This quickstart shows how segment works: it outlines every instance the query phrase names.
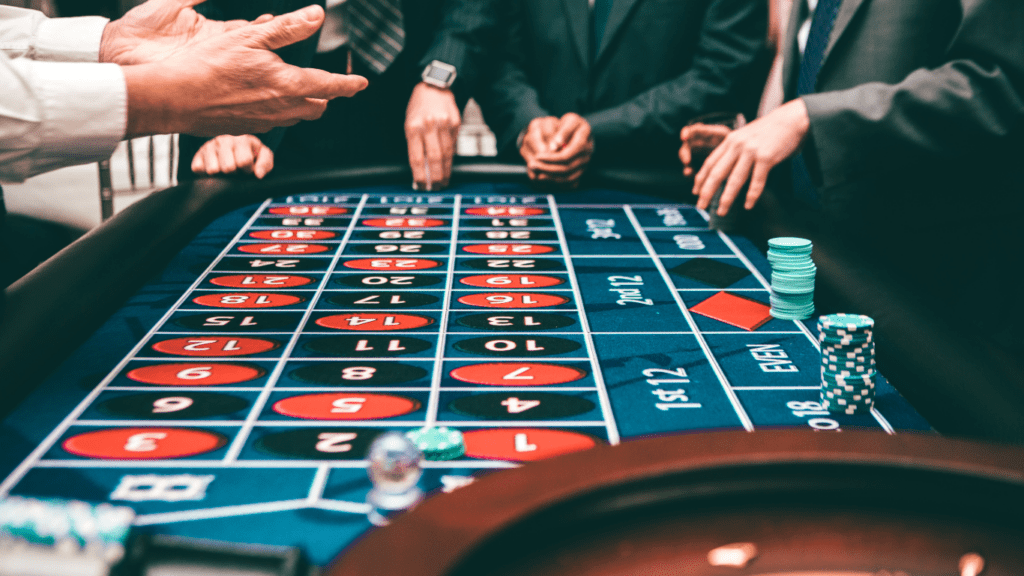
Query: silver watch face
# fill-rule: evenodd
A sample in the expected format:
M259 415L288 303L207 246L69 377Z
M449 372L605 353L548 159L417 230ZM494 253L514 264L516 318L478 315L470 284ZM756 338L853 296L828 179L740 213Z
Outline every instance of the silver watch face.
M450 71L434 66L429 66L425 72L424 79L430 79L440 83L448 84L451 80L454 74Z
M454 81L456 76L456 70L454 66L435 60L428 65L423 72L422 77L424 82L433 86L441 88L449 88Z

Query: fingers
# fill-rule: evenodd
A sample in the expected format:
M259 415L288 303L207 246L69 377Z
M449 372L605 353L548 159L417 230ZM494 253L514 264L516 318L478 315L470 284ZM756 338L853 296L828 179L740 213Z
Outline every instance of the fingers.
M706 209L726 178L731 172L738 159L734 151L723 152L727 148L719 147L708 159L699 173L697 179L701 181L699 188L699 199L696 206L701 209ZM713 157L721 151L717 159Z
M757 162L754 167L747 194L745 205L745 209L749 210L754 207L762 194L766 186L768 175L773 167L767 163L763 162Z
M254 164L253 173L257 178L262 179L273 169L274 163L274 155L270 148L260 143Z
M699 195L708 176L720 157L724 154L726 147L719 147L713 151L704 162L700 170L697 174L694 180L694 184L693 195Z
M591 155L593 148L593 143L591 139L591 133L589 125L582 118L578 118L581 123L574 127L570 140L562 146L560 150L556 153L547 153L539 154L538 157L541 161L549 163L567 163L572 161L580 155ZM560 137L557 133L555 138Z
M554 164L545 162L538 158L533 161L533 169L539 172L555 175L564 175L575 171L589 162L590 158L590 153L582 153L566 163L560 163Z
M553 119L544 118L532 120L523 141L521 151L525 151L532 156L545 150L547 146L548 140L547 133L553 132L554 123L548 121ZM529 159L524 152L524 158Z
M238 171L254 174L259 178L265 176L273 167L273 152L256 137L252 135L235 136L227 135L221 135L204 144L193 159L191 167L194 173L210 175L223 174L230 174Z
M202 150L199 150L194 156L191 166L192 173L200 174L205 173L205 163L203 159L204 155Z
M317 5L311 5L299 10L252 25L241 32L245 41L250 47L274 50L290 45L310 37L322 26L325 16L323 8Z
M195 173L211 175L216 174L220 172L220 166L217 157L217 152L215 140L210 140L203 145L197 153L194 159L192 168Z
M569 184L578 182L585 170L585 164L584 164L568 172L558 174L547 172L536 172L536 175L535 179L539 181L548 181L561 184Z
M570 141L582 126L587 125L589 133L589 126L583 118L576 114L572 113L567 113L561 118L557 128L553 135L548 139L550 143L550 151L555 152L564 148Z
M235 140L232 136L220 136L214 139L217 158L220 166L220 172L227 174L233 173L238 169L235 157L235 148L234 144Z
M679 152L679 156L680 160L683 165L683 175L688 177L693 175L693 169L691 165L692 159L692 152L689 141L690 133L690 126L685 126L680 133L680 138L682 142Z
M289 69L290 77L285 88L292 91L301 91L303 95L308 97L329 100L339 97L350 97L365 89L368 85L368 80L362 76L337 74L310 68L302 68L286 65Z
M233 151L234 159L237 170L245 173L252 174L255 162L255 155L259 150L263 143L257 138L251 135L245 135L234 139L233 144L234 149Z
M443 174L443 155L441 142L437 131L428 131L423 135L424 149L426 160L426 164L428 173L426 177L427 190L430 191L434 182L440 181Z
M252 24L262 24L270 21L274 19L274 14L264 14L252 21Z
M754 159L752 154L743 154L738 160L734 166L729 176L724 189L719 200L719 206L717 212L718 216L723 216L727 215L735 199L749 179L751 169L754 164Z
M442 170L440 174L435 176L435 181L442 187L447 187L450 180L453 160L455 153L455 143L457 136L457 132L443 129L439 131L439 138L441 147L442 159Z
M418 189L422 187L425 188L427 182L425 165L424 144L421 132L407 132L407 137L409 164L412 172L414 187Z

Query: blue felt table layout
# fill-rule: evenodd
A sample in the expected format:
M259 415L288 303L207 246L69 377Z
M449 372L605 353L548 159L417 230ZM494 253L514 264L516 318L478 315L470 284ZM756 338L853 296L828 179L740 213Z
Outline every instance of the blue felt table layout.
M768 302L768 261L745 239L709 230L706 215L690 206L612 190L591 190L560 196L537 195L518 185L473 184L438 195L413 195L399 187L355 188L269 200L225 215L206 228L156 278L137 293L0 426L0 494L110 501L136 509L138 530L240 542L301 546L321 565L368 528L364 447L380 430L440 424L465 432L469 455L454 461L428 463L421 485L428 490L454 490L481 473L566 451L648 435L720 429L806 428L808 435L860 428L927 431L931 428L882 377L878 377L876 410L852 416L823 413L819 403L819 358L814 324L759 318Z

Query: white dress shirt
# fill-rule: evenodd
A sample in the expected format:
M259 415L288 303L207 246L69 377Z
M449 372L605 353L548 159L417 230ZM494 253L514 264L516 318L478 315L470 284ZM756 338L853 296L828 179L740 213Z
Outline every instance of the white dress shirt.
M33 175L67 166L98 161L109 157L125 134L127 119L127 91L123 73L118 65L98 63L100 41L108 19L96 17L49 19L38 11L0 6L0 182L19 182Z
M348 40L348 33L345 24L344 4L346 0L326 0L325 21L321 29L317 50L318 53L329 53L347 44Z
M802 23L797 33L797 37L799 52L801 56L804 54L814 16L818 2L818 0L806 0L808 8L808 13L807 17Z

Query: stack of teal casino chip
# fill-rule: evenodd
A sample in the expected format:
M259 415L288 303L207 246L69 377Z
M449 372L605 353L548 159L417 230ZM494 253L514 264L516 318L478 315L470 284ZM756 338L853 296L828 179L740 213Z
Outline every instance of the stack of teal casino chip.
M816 267L811 258L812 244L810 240L791 237L780 237L769 240L769 248L767 256L772 268L770 308L771 315L775 318L785 320L804 320L810 318L814 311L814 291Z
M407 432L406 436L422 453L425 459L429 461L441 461L452 460L462 457L465 453L465 446L462 434L458 430L445 427L425 427Z
M107 574L110 568L124 557L135 513L130 508L105 504L93 504L69 500L11 497L0 500L0 574ZM32 571L20 572L18 566L32 566Z
M833 314L820 317L818 324L821 353L821 402L823 407L833 413L860 414L868 412L873 408L875 400L875 352L873 334L874 321L870 317L853 314Z

